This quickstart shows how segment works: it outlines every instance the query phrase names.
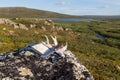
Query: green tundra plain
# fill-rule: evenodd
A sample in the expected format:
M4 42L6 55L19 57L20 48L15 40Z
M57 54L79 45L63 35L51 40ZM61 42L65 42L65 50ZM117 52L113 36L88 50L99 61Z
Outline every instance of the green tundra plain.
M16 50L27 45L31 43L45 41L44 35L47 35L49 38L51 34L57 36L59 42L65 44L65 42L68 42L68 50L72 51L79 59L88 69L93 76L94 76L95 80L120 80L120 19L106 19L102 18L100 19L95 19L95 21L80 21L74 22L56 21L52 21L54 22L54 26L63 28L63 30L50 29L53 27L50 25L45 25L43 21L39 21L37 22L31 19L10 19L18 23L21 23L26 25L29 29L29 30L18 29L14 29L13 27L3 24L0 24L0 52L8 52ZM38 26L34 28L30 28L29 24L35 24ZM46 29L44 32L39 26L44 26Z

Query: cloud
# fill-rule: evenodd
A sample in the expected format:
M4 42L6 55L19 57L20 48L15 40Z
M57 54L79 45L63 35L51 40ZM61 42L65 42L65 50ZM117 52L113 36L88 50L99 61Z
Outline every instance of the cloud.
M57 2L54 4L59 5L66 5L70 3L63 1L59 1L61 2Z

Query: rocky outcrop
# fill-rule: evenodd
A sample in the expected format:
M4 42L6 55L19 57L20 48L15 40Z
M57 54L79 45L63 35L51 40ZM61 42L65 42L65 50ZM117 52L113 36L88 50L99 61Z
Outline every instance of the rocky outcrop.
M43 58L36 56L35 53L33 53L29 51L23 51L19 53L20 52L17 51L9 53L4 53L0 55L0 80L94 80L90 73L89 72L84 65L82 65L79 61L75 56L75 55L70 52L71 51L66 51L64 52L65 56L64 58L62 57L58 57L57 53L56 55L55 53L50 55L49 57Z
M18 23L20 24L17 24L20 30L21 29L28 30L28 29L24 24Z
M28 30L28 29L25 25L20 23L16 23L12 21L9 19L4 18L0 18L0 24L4 24L14 27L14 29L19 29L17 28L21 29Z

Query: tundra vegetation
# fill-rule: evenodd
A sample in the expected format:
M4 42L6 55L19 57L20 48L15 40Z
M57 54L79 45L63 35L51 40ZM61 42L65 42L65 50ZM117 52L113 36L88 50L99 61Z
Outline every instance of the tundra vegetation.
M95 79L96 80L119 80L120 78L120 19L96 19L96 21L85 22L85 21L72 22L54 21L54 22L48 19L43 20L37 19L25 18L27 19L21 19L17 18L19 19L10 19L13 21L17 23L21 23L25 25L29 28L29 30L19 29L15 29L12 27L4 24L0 24L0 52L13 51L30 43L45 41L44 35L56 35L58 39L58 41L64 43L67 41L69 46L68 45L68 49L74 53L79 59L88 69L94 77Z

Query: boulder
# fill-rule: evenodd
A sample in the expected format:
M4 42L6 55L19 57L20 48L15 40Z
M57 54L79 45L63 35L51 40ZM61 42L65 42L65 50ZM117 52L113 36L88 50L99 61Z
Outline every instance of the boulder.
M36 24L30 24L30 28L36 28L37 27Z
M0 20L0 24L5 24L4 20L3 19L2 17Z
M44 24L46 25L50 25L52 24L47 21L45 21Z
M63 27L56 27L58 31L63 31L64 30Z
M13 24L14 29L18 29L19 28L18 24Z
M45 58L38 57L33 53L29 51L23 51L19 53L18 51L8 53L4 53L0 55L1 56L0 59L3 59L0 62L0 80L94 80L93 77L86 68L77 58L71 51L68 50L64 52L65 56L66 57L58 57L58 55L54 53L49 56ZM5 57L7 58L4 58Z
M28 28L23 24L19 23L19 28L21 29L28 30Z
M5 24L9 26L13 26L15 30L16 29L19 29L17 28L21 29L28 30L28 29L25 25L20 23L16 23L12 21L9 19L4 18L0 18L0 24Z

